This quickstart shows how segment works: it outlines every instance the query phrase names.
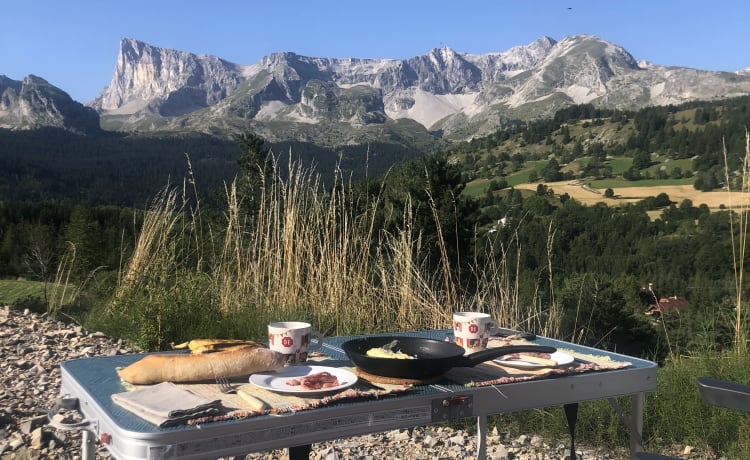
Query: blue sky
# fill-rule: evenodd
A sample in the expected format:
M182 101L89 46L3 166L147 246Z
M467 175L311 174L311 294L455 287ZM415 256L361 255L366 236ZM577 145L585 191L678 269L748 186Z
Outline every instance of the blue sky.
M111 80L121 39L136 38L155 46L214 55L236 63L250 65L271 52L286 51L313 57L410 58L443 46L474 54L505 51L515 45L525 45L545 35L557 40L573 34L592 34L625 48L638 60L710 70L736 71L750 66L750 0L566 0L562 1L522 0L464 0L296 1L208 1L130 0L126 2L105 0L27 0L3 2L0 32L0 74L19 81L29 74L39 75L83 103L95 98Z

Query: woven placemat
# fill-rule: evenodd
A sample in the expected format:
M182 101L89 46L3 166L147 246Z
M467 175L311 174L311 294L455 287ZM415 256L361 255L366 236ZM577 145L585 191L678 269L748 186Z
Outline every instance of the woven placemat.
M354 369L355 374L360 377L374 383L378 383L396 385L426 385L434 383L442 379L444 375L440 375L428 378L422 379L401 378L395 377L381 376L369 373L358 368Z

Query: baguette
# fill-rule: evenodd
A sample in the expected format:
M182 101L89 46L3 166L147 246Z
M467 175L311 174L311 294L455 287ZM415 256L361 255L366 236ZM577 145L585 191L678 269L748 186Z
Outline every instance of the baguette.
M241 348L206 354L174 354L166 353L149 355L117 372L121 379L128 383L136 385L146 385L164 382L188 382L214 379L220 377L228 378L247 375L257 372L278 370L285 365L285 355L265 348L249 346Z

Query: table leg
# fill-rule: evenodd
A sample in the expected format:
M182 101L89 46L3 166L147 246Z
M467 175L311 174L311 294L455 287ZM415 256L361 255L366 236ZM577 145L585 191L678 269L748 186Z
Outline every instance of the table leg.
M311 451L311 444L295 446L288 448L289 460L309 460L309 455Z
M645 393L639 393L631 396L631 426L635 433L630 433L630 445L631 459L635 459L636 452L642 452L642 442L643 420L645 401Z
M486 456L486 450L487 446L486 444L488 424L487 423L487 415L477 416L477 460L485 460Z
M564 404L564 410L566 417L570 434L570 460L576 460L577 456L575 444L575 428L577 421L577 417L579 404L577 403Z
M82 432L82 449L81 456L82 460L94 460L96 451L95 440L95 435L91 431L83 429Z

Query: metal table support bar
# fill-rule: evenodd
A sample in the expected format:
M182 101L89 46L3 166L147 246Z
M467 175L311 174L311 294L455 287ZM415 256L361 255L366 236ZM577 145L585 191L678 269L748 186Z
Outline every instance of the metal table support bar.
M477 460L485 460L486 456L487 444L487 432L488 428L487 417L486 415L477 416L477 452L476 454Z
M638 452L642 452L643 448L642 434L643 426L643 418L645 402L645 393L639 393L631 396L632 403L631 414L631 426L630 445L631 459L635 459Z
M570 436L570 460L576 460L577 458L575 443L575 427L577 422L578 410L579 406L577 402L575 403L564 404L564 411L566 418L569 430Z
M82 441L81 456L82 460L95 460L96 446L95 442L96 438L95 434L90 431L86 429L82 431Z
M621 421L627 428L629 432L630 443L631 459L636 459L635 454L643 450L642 430L643 428L643 418L645 399L645 395L643 393L631 395L631 410L630 419L627 418L625 412L615 398L607 398L610 405L617 413Z
M288 448L289 460L305 460L309 459L309 455L311 451L311 444L296 446Z

